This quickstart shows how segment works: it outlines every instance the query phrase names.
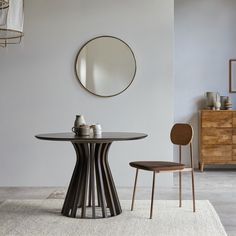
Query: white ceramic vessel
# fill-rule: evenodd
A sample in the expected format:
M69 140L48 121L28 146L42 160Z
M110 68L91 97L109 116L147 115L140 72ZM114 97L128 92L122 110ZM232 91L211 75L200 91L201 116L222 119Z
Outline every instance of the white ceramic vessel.
M95 124L90 126L93 131L93 134L96 135L101 135L102 133L102 128L100 124Z
M74 126L75 128L79 128L81 125L86 125L86 123L83 115L76 115L76 120L75 118Z
M219 94L218 92L206 92L207 103L207 107L210 108L211 108L215 107L215 103L218 102Z

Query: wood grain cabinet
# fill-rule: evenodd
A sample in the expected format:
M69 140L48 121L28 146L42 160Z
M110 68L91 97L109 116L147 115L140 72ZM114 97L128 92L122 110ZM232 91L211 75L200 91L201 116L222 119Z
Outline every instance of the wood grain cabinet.
M200 140L199 144L200 152L200 156L199 167L202 172L204 168L204 165L211 164L236 164L236 111L220 111L202 110L200 113L200 134L199 136Z

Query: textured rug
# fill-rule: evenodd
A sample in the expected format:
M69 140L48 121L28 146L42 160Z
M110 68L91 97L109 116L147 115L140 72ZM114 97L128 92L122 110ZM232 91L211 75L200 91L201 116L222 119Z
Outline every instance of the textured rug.
M178 208L178 201L173 200L161 200L155 201L153 219L149 220L150 201L137 200L135 203L135 208L133 212L130 211L130 201L120 201L123 208L123 213L118 216L105 219L77 219L65 217L60 215L60 211L63 203L62 199L48 199L44 200L7 200L0 205L0 235L9 236L20 235L29 236L42 236L46 235L59 236L65 235L82 236L225 236L226 233L215 210L208 200L200 200L196 202L197 209L196 214L192 212L192 201L183 201L183 208Z

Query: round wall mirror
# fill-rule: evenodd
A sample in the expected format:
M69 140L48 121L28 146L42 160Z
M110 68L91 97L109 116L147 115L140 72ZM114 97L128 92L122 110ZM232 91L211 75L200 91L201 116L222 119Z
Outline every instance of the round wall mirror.
M117 38L110 36L102 36L93 39L87 42L80 50L77 55L75 63L75 71L79 81L84 88L91 93L98 96L105 97L109 97L117 95L121 93L127 89L130 85L135 77L136 71L136 61L133 53L130 47L123 41Z

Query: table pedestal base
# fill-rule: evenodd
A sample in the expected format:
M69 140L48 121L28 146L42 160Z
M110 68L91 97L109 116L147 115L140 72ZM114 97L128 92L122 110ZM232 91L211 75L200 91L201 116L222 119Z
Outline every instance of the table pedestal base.
M72 142L77 154L77 160L64 203L62 210L62 215L75 218L78 214L82 218L105 218L111 216L116 216L122 212L120 204L115 186L108 162L108 153L111 143L82 143ZM87 211L89 206L91 207L91 211Z

